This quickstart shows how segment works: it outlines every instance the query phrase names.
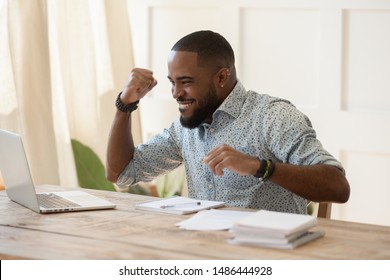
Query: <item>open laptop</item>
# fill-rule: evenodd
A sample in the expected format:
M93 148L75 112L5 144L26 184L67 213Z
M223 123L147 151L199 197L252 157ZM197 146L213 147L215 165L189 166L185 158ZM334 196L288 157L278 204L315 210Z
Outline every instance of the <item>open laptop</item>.
M41 193L37 194L35 188L31 175L27 159L21 137L17 134L0 129L0 169L4 182L7 195L11 200L36 212L41 213L67 212L76 211L106 209L114 209L116 205L108 201L82 191L66 191L47 193Z

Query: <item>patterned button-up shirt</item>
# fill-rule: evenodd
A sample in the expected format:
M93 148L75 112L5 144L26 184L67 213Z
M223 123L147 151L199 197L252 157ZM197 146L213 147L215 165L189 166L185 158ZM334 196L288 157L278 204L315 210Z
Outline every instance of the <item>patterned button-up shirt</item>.
M243 176L225 169L223 177L213 174L209 167L201 161L209 151L222 144L226 144L241 152L264 159L269 159L278 162L300 165L329 164L337 167L343 170L342 164L326 151L318 139L309 119L288 101L252 91L247 91L239 81L231 93L213 114L213 120L211 124L205 123L194 129L183 128L178 119L173 122L171 126L145 143L137 146L135 150L133 159L124 170L117 181L119 186L131 185L141 181L147 182L162 174L167 173L184 163L185 167L189 197L200 199L224 201L230 206L296 213L306 213L307 200L269 181L261 181L253 176Z

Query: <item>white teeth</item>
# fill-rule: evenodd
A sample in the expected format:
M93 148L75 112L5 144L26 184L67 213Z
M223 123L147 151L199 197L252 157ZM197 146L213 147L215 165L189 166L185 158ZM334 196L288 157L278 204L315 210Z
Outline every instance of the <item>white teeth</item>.
M182 102L180 105L179 103L179 108L180 110L184 110L188 108L191 104L192 103L185 103L183 104Z
M184 102L179 102L179 108L180 110L184 110L188 108L193 102L191 101L182 101Z

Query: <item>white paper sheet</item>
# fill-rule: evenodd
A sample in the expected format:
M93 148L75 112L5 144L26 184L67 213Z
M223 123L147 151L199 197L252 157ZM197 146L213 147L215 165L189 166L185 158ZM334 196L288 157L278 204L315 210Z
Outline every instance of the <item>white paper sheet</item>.
M190 218L181 222L177 223L176 225L183 229L190 230L197 230L201 231L212 230L227 230L231 228L237 221L244 218L253 213L253 212L244 211L222 210L210 209L212 210L207 210L201 211L196 214Z

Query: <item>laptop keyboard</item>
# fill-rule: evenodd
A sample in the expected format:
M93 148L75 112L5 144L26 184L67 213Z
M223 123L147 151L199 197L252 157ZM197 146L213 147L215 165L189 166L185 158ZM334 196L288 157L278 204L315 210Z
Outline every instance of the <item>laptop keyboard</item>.
M46 208L63 208L76 207L81 206L77 204L64 198L52 193L40 193L42 194L37 194L39 203L40 206Z

